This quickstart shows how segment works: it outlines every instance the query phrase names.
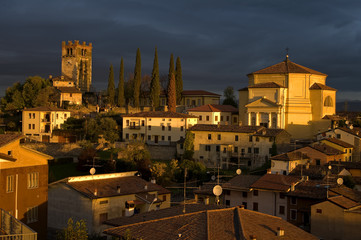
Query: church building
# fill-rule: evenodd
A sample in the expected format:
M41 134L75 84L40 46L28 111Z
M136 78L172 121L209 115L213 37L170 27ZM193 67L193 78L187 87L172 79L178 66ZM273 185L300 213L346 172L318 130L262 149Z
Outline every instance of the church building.
M326 85L326 74L313 70L290 61L287 55L285 60L279 63L248 74L248 87L239 90L239 117L243 125L258 126L264 126L268 128L281 129L285 129L296 139L311 139L317 132L327 130L330 126L330 119L323 119L327 115L334 115L336 102L336 89L330 87Z

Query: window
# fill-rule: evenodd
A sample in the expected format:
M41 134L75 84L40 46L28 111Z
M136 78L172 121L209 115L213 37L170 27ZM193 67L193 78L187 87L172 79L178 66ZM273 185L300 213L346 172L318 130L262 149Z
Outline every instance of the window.
M130 121L128 120L126 120L126 126L129 126Z
M33 117L35 120L35 113L33 113ZM66 117L66 114L65 115Z
M252 153L252 150L249 146L248 151L249 154Z
M212 139L212 135L210 134L208 134L208 140L211 140Z
M320 165L320 159L316 159L316 165Z
M291 197L291 203L292 205L296 205L297 203L297 198L295 197Z
M244 209L247 209L247 202L242 202L242 204L244 207Z
M165 136L163 136L161 138L163 142L165 140Z
M172 121L171 117L169 120L168 118L168 121Z
M242 196L245 198L247 198L248 193L246 192L242 192Z
M238 147L234 147L234 153L238 153Z
M259 154L259 148L254 148L254 154Z
M202 120L202 116L200 114L199 119L201 122Z
M206 116L206 121L209 121L209 116Z
M32 124L32 128L35 129L35 124Z
M26 215L27 219L27 223L31 223L39 221L38 220L38 206L34 206L36 207L28 208L27 209Z
M333 101L331 97L329 96L328 95L325 99L324 104L325 107L332 107L333 105Z
M234 123L237 123L237 117L234 117L233 120Z
M336 138L339 139L341 138L341 135L340 134L336 134Z
M67 114L64 114L64 119L68 118L67 117ZM35 118L35 113L34 116Z
M102 205L103 204L108 204L108 200L102 200L98 203Z
M180 149L183 149L184 147L182 142L180 145Z
M127 133L125 138L128 139L129 139L129 134Z
M148 126L148 130L151 130L151 126Z
M168 126L168 131L171 131L171 126Z
M226 200L226 206L230 206L230 200Z
M180 131L184 131L184 127L182 125L180 128Z
M165 119L162 119L162 121L165 121Z
M223 149L223 153L226 153L227 152L227 148L225 146Z
M148 135L148 139L150 142L151 138L151 135Z
M253 190L253 196L258 196L259 193L258 190Z
M322 214L322 209L316 209L316 213Z
M216 147L216 152L220 152L220 146L218 144Z
M297 210L293 209L291 209L290 212L290 216L291 220L296 220L297 218Z
M218 121L218 116L215 116L215 121Z
M226 121L229 121L229 116L227 116L226 119Z
M285 194L283 193L279 193L279 197L280 199L284 199L285 198Z
M145 121L143 119L141 122L141 126L144 126L145 125Z
M241 150L241 154L244 155L245 153L245 149L243 147Z
M163 195L163 201L166 201L167 200L167 196L165 195Z
M258 211L258 204L259 203L255 202L253 204L253 209L254 211Z
M33 188L37 188L39 185L39 173L37 172L31 172L33 173L28 173L27 178L27 186L29 189Z
M99 225L102 225L104 221L106 221L108 218L108 213L101 213L99 216Z
M14 176L12 175L8 175L10 176L7 176L6 188L6 192L13 192L14 190Z
M259 142L259 137L256 137L256 142Z
M205 145L205 151L211 151L211 146L209 145Z
M217 139L220 140L221 140L221 136L222 135L218 134Z
M145 134L142 134L140 135L142 140L144 140Z
M285 206L279 206L279 213L280 215L284 215L285 213Z
M349 153L352 153L352 149L349 149Z
M252 136L249 136L249 142L252 142Z
M31 124L29 124L28 128L31 129Z
M222 117L221 115L220 120L223 121L223 116Z
M56 119L60 118L59 117L59 114L56 114Z
M133 139L137 139L138 134L133 134Z
M235 141L238 141L239 138L238 135L235 135Z
M165 126L162 126L162 131L166 130L165 129Z
M31 113L29 113L29 119L31 119Z
M149 122L150 121L153 119L149 118Z
M171 141L171 136L168 136L168 141Z

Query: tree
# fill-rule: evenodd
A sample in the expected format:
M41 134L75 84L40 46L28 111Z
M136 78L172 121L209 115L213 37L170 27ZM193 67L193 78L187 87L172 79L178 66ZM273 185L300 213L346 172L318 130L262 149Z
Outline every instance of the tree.
M224 90L224 96L223 105L231 105L237 108L238 106L235 95L234 96L234 91L233 87L229 86Z
M186 133L184 144L184 151L183 158L186 159L193 159L194 149L194 134L192 132L188 131Z
M113 118L108 117L100 118L102 117L97 117L96 119L92 118L89 120L85 120L83 128L85 129L86 133L86 138L94 142L97 141L98 138L101 134L104 138L104 139L112 143L118 139L119 139L119 135L117 129L118 126L116 122Z
M180 59L181 58L177 57L176 64L175 76L176 86L176 99L177 104L181 104L182 95L183 87L182 72Z
M135 107L139 107L140 90L141 84L141 59L140 50L138 47L136 57L136 62L134 72L134 91L133 95L134 99L134 105Z
M67 225L68 226L61 231L57 233L57 240L88 240L87 226L84 220L76 221L75 224L72 218L69 218Z
M111 106L113 106L115 102L115 91L114 76L113 67L114 66L110 65L109 73L108 84L107 93L108 97L108 101Z
M160 103L159 97L160 95L160 85L159 68L157 50L157 48L155 48L155 53L153 66L151 82L150 91L150 96L153 109L153 110L158 107L159 107Z
M169 68L168 79L168 83L167 90L169 87L169 83L172 76L173 75L175 75L174 64L174 59L173 54L171 54L170 59Z
M124 69L123 58L121 58L120 69L119 77L118 92L118 97L117 102L118 106L124 106L125 102L124 89Z
M41 89L46 87L50 85L50 82L38 76L33 76L35 77L29 77L24 84L23 87L22 95L25 103L25 107L31 108L36 106L36 97Z
M169 82L167 94L168 102L168 111L172 112L176 112L176 93L175 78L174 74L172 74L170 79Z
M278 154L277 147L276 143L274 142L273 141L272 147L270 151L272 157L277 155Z

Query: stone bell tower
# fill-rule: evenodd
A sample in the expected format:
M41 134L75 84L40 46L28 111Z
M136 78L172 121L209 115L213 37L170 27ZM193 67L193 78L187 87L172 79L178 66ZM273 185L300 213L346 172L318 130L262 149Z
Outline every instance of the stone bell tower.
M62 42L62 57L61 74L72 79L77 87L84 93L90 91L91 84L92 80L92 42L87 45L84 41L81 45L77 39L74 42L68 41L67 45L65 41Z

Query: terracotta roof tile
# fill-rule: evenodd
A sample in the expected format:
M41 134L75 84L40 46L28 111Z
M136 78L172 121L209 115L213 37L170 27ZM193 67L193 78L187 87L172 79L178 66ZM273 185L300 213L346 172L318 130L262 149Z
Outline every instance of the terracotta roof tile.
M21 134L0 134L0 147L1 147L7 144L23 137Z
M266 83L261 83L250 86L247 88L283 88L285 87L277 83L273 82L268 82Z
M361 204L343 196L336 196L328 198L328 202L329 201L345 209L348 209L361 205Z
M220 132L228 132L247 133L255 133L260 130L264 128L265 127L257 126L245 126L227 125L207 124L197 124L189 128L190 131L201 131Z
M320 83L315 83L308 89L313 90L328 90L337 91L337 90L331 87L324 85Z
M274 174L266 174L259 179L251 185L251 188L260 189L273 190L287 192L290 188L292 184L294 184L298 183L301 179L301 177L295 176L290 176Z
M302 160L309 159L309 157L305 154L301 152L295 151L293 151L291 152L281 154L271 157L272 160L291 161L296 160Z
M323 153L330 156L335 155L339 155L343 154L343 152L330 146L326 144L315 144L311 146L310 147Z
M43 106L39 107L38 107L26 109L22 110L25 111L65 111L69 112L69 110L59 108L55 107Z
M291 191L286 194L288 196L293 196L302 198L317 199L326 199L327 197L327 189L325 184L321 181L316 181L311 180L303 182L302 182L296 185L295 190Z
M279 63L265 68L252 73L250 74L279 74L296 73L315 74L320 75L327 76L326 74L319 72L292 62L287 58L285 61Z
M321 119L327 119L337 121L341 120L345 120L345 118L338 115L326 115Z
M65 76L56 76L58 77L54 77L50 80L55 81L69 81L74 82L72 79L72 78Z
M149 112L140 112L132 114L127 114L122 116L125 117L143 117L162 118L199 118L197 117L192 115L181 113L176 112L172 112L168 111L169 112L159 111L151 111Z
M342 162L336 161L332 161L329 163L333 166L339 166L343 167L347 169L360 169L361 171L361 162L348 162L340 161Z
M281 133L288 133L286 134L290 135L286 130L282 129L274 129L266 128L259 131L254 135L256 136L273 137L274 137L280 134Z
M78 88L74 87L57 87L57 91L58 90L63 93L81 93L81 92Z
M333 138L328 138L321 140L323 141L327 141L343 147L346 148L353 148L353 145L350 144L343 141L339 139Z
M238 109L230 105L225 105L207 104L209 105L204 105L193 108L186 110L189 112L234 112L234 113L238 112Z
M8 154L0 153L0 159L4 159L10 161L16 161L16 159L9 155Z
M226 183L222 184L222 186L224 189L233 190L248 190L252 184L258 180L262 176L252 175L238 175L230 180Z
M277 228L281 227L284 231L284 235L282 239L293 239L314 240L319 239L314 236L280 218L261 213L235 207L235 208L218 209L186 214L128 225L105 230L104 233L113 236L118 237L125 236L128 231L133 238L140 238L145 240L172 239L180 239L194 240L203 239L207 240L230 239L244 239L249 240L251 235L256 235L258 240L273 239L281 239L277 235Z
M357 127L354 127L351 129L347 127L340 127L336 129L339 129L352 134L360 138L361 138L361 128Z

